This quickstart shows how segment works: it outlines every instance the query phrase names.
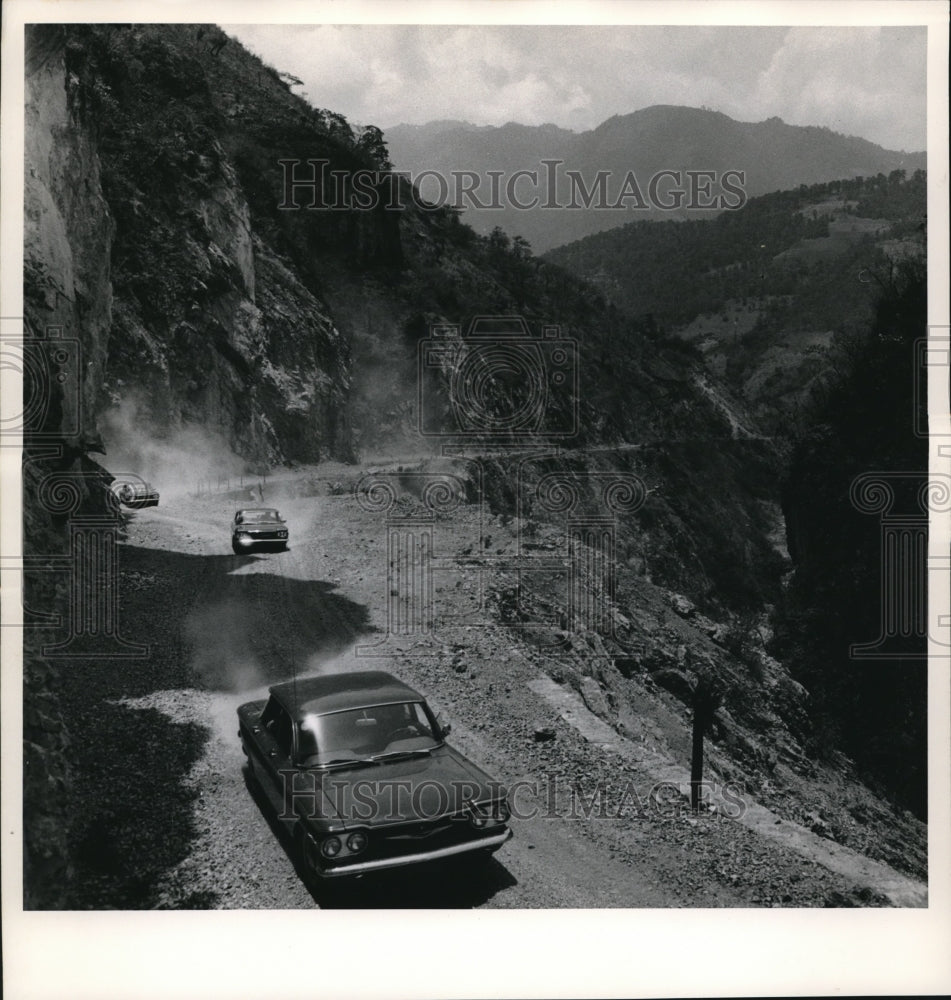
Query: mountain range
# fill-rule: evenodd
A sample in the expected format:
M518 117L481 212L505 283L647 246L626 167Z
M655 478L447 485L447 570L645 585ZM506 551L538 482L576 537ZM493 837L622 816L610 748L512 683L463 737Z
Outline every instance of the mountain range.
M908 174L926 167L926 153L888 150L864 139L840 134L823 127L789 125L777 117L755 123L739 122L720 112L683 106L659 105L612 117L590 131L576 133L551 124L531 126L510 122L496 128L447 119L420 125L401 124L384 130L393 166L415 178L430 170L448 180L444 187L431 175L420 184L425 196L462 205L465 221L483 235L498 225L511 235L521 235L538 252L638 219L710 217L716 209L689 206L690 201L705 206L732 187L741 187L744 199L774 191L847 178L872 177L903 168ZM676 197L678 186L689 190L688 170L714 174L707 197L704 176L698 180L700 198ZM645 207L634 194L616 208L596 207L601 203L614 204L632 173ZM538 181L522 175L507 194L506 186L517 171L537 171ZM490 171L500 172L499 199L492 200ZM654 199L649 192L651 179L663 171L675 172L662 178ZM590 207L584 207L586 193L597 192L599 182L605 184L605 199L596 194ZM548 178L554 176L557 198L549 198ZM475 174L479 184L456 177L463 171ZM539 207L520 209L513 201L528 205L537 194ZM739 207L740 196L732 196L724 207ZM544 205L569 206L574 200L576 207L555 210ZM558 167L544 166L544 160L559 160ZM568 172L577 171L574 188ZM723 176L736 171L743 179Z

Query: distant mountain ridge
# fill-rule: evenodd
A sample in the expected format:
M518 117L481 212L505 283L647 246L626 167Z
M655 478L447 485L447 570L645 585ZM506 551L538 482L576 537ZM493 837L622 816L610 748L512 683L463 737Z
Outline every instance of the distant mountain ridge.
M421 125L398 125L384 132L394 167L415 176L431 170L451 179L453 172L471 171L483 179L477 195L482 203L489 201L489 171L502 171L502 184L520 169L540 171L535 193L544 196L544 160L560 160L557 204L571 204L571 192L566 171L577 171L587 191L595 188L599 172L607 172L605 192L613 202L630 172L645 195L651 178L661 171L713 171L718 178L728 171L742 171L746 197L836 180L926 168L926 153L887 150L867 140L840 134L823 127L789 125L775 117L759 123L739 122L720 112L681 106L657 105L610 118L592 130L577 133L551 124L531 126L510 122L502 126L480 126L448 119ZM627 200L622 208L583 207L583 197L575 199L579 207L560 209L519 209L503 196L500 207L478 208L469 197L463 199L466 221L483 234L496 226L527 239L538 253L636 219L710 217L714 210L681 206L675 209L633 208L634 200ZM524 177L516 190L517 200L530 203L534 185ZM448 201L456 200L458 184L450 184ZM423 185L424 194L436 196L436 185Z

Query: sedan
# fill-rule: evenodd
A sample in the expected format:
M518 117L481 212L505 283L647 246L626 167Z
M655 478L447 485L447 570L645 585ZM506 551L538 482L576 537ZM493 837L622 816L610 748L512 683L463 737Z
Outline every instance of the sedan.
M109 488L116 500L122 505L134 509L157 506L160 498L158 491L149 483L136 476L128 475L115 477L110 484Z
M275 508L250 508L236 511L231 527L232 547L235 553L247 552L256 547L266 546L286 550L288 543L288 532L287 525Z
M486 857L512 837L506 791L497 781L445 741L450 725L435 717L421 694L386 672L365 671L296 679L270 688L268 699L246 703L238 709L239 737L251 773L293 838L303 870L309 878L322 881L461 856Z

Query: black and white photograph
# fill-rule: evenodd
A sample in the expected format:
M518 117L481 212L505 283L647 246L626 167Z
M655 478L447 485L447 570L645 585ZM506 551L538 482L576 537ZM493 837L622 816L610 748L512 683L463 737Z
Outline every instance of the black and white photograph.
M271 982L289 996L708 995L939 992L951 987L948 829L951 480L948 283L948 4L725 4L377 4L8 4L3 17L2 541L4 948L11 996L258 996ZM85 970L42 967L63 936L65 955L118 956L115 969ZM148 971L121 957L132 933L155 936ZM448 939L437 976L425 962Z

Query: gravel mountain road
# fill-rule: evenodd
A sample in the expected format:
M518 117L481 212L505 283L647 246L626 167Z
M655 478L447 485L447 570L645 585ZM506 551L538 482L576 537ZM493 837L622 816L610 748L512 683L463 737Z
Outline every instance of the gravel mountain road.
M718 814L689 815L680 805L647 809L654 783L645 769L591 745L530 687L541 665L499 624L470 625L465 644L383 643L372 657L355 651L386 638L388 568L386 521L351 495L296 488L292 476L265 488L264 504L278 506L291 532L289 551L232 555L228 527L236 507L258 505L242 495L164 497L160 507L130 513L120 554L122 635L150 647L143 660L78 661L66 678L65 704L74 718L77 821L73 835L77 869L77 908L524 907L611 907L888 905L884 896ZM452 743L515 790L514 836L486 865L446 865L378 874L329 892L308 890L295 864L293 847L246 775L237 735L236 707L263 695L268 685L310 672L387 668L421 691L453 721ZM470 577L442 575L436 597L462 620L479 594ZM452 514L444 525L452 552ZM489 526L501 539L504 525Z

